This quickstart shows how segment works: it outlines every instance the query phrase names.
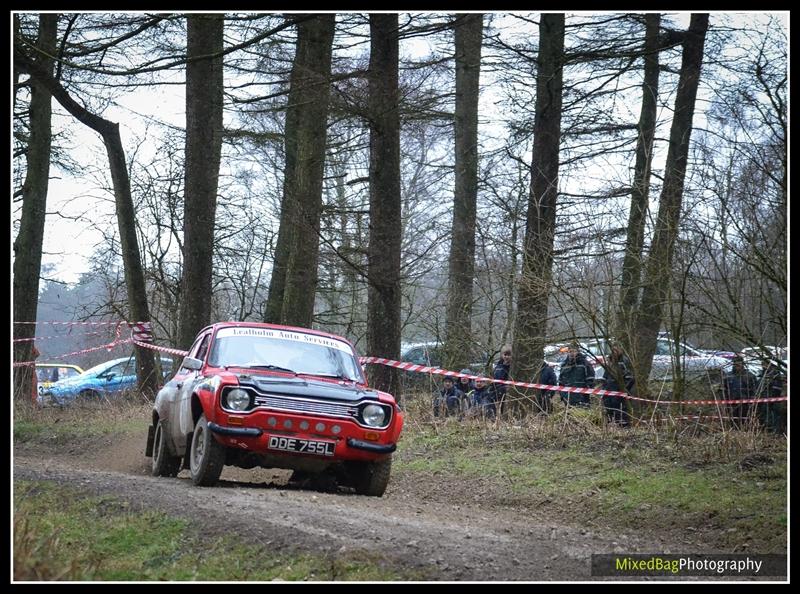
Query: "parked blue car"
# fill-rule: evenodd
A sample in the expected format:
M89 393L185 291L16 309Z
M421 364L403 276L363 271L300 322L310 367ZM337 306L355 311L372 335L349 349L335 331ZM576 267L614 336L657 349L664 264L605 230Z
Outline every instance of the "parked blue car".
M42 406L54 405L59 406L67 405L76 400L88 401L104 399L109 397L118 395L125 391L135 389L137 384L135 357L124 357L102 363L89 369L76 377L55 382L46 387L38 396L38 403ZM162 356L161 363L164 381L173 374L173 360Z

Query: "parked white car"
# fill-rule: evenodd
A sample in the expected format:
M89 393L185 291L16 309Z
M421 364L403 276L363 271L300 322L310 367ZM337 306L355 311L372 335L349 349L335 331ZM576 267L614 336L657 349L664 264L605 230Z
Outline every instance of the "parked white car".
M788 367L788 348L784 347L770 346L761 346L759 347L750 347L742 349L741 354L744 359L745 367L757 377L761 372L762 368L761 362L766 359L770 360L772 364L785 371Z

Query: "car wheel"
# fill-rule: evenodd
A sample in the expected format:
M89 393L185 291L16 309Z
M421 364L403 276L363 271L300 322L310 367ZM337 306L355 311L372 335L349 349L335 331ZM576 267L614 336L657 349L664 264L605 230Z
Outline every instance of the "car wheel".
M83 390L79 395L81 400L88 402L95 402L100 401L101 397L100 393L94 390Z
M164 422L159 420L155 429L153 443L152 472L153 476L160 476L173 477L177 475L181 467L182 457L171 455L167 446L167 436Z
M194 484L200 486L213 486L218 480L223 468L225 459L225 447L218 443L209 428L205 415L201 415L195 426L190 449L190 465L191 477Z
M351 477L352 483L357 494L381 497L384 493L389 481L392 461L391 456L385 459L373 462L364 462L354 463L351 469Z

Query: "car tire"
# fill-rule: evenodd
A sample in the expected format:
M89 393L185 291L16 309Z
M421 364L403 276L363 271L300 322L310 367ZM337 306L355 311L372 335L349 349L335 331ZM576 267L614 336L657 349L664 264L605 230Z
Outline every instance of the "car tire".
M350 473L353 486L357 494L380 497L383 495L389 482L392 459L390 456L385 459L373 462L365 462L353 463Z
M163 421L159 420L155 429L153 441L152 472L153 476L173 477L177 475L181 468L182 458L171 454L167 446L166 427Z
M225 460L225 448L216 440L208 426L205 415L201 415L195 426L190 449L190 470L193 483L198 486L213 486L218 480L223 468Z

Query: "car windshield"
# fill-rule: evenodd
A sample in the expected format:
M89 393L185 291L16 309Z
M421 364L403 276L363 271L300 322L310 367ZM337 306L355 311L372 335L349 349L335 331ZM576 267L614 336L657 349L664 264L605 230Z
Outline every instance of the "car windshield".
M88 369L83 372L80 376L97 376L109 370L117 365L120 365L119 369L112 370L117 374L134 375L136 374L135 356L127 359L123 358L104 362ZM161 358L162 371L169 372L172 367L172 360L167 358ZM125 363L125 365L120 364Z
M340 378L363 383L360 367L349 344L334 338L299 332L264 328L235 327L237 328L222 328L217 332L208 361L209 365L217 367L249 367L291 371L296 373Z
M47 382L51 382L76 377L80 373L78 370L71 367L64 367L52 366L40 367L36 366L36 372L38 381Z
M97 375L101 373L114 365L124 360L122 359L115 359L117 360L107 361L97 365L86 370L83 375Z

